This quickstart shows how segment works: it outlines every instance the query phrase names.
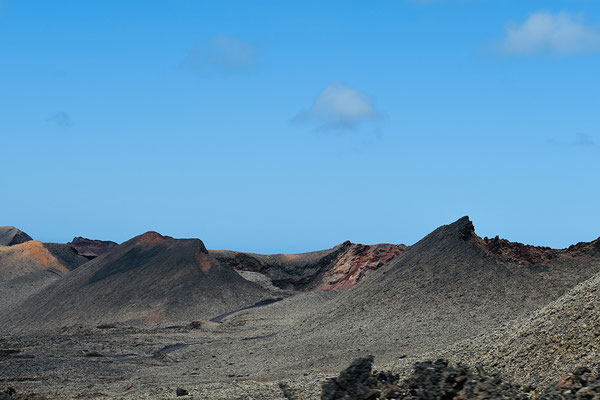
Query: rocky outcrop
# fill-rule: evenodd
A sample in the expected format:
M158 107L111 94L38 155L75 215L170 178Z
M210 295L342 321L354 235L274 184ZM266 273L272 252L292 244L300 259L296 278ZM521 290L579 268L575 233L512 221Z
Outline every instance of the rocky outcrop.
M0 245L7 246L11 246L27 242L33 240L29 235L22 231L12 226L0 226Z
M511 242L497 236L493 238L484 237L481 242L483 248L501 261L526 265L546 264L566 259L571 259L588 255L593 255L600 256L600 238L590 242L581 242L564 249L553 249L548 247L528 245L516 242Z
M447 399L465 400L470 399L526 399L555 400L596 399L600 398L600 377L588 367L578 367L571 373L564 376L555 384L541 391L530 385L525 386L507 382L498 374L490 374L482 366L468 367L461 365L452 366L445 360L417 362L414 366L414 372L400 383L399 376L388 372L372 372L373 356L355 359L349 367L341 372L338 377L326 380L322 386L321 400L349 400L394 399L416 400Z
M295 254L264 255L220 250L214 250L210 251L217 259L239 271L248 271L261 273L270 279L274 285L282 289L289 289L302 291L320 289L347 289L353 286L371 272L376 270L401 254L406 250L407 246L403 245L385 244L368 245L356 244L347 241L331 249L314 252Z
M322 276L316 289L347 289L353 286L371 272L378 269L401 254L406 250L407 246L403 245L383 244L369 245L355 244L348 242L344 242L344 250L338 254L328 267L324 269Z
M72 241L67 243L76 250L78 254L87 258L92 259L103 254L107 251L119 245L115 242L111 241L94 240L81 237L75 237Z

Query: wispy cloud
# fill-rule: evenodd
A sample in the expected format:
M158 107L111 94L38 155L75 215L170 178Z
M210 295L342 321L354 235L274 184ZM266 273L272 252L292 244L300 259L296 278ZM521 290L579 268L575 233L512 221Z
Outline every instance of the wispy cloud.
M250 44L229 36L221 35L217 35L204 42L197 45L190 51L181 64L183 68L198 72L217 71L227 73L234 73L250 69L256 65L257 58L255 50Z
M293 118L292 122L307 122L320 124L320 129L337 129L339 130L356 128L360 124L365 121L379 118L380 114L376 110L367 96L356 90L337 82L331 84L324 88L313 104L308 110L304 110L300 112Z
M561 139L563 140L552 138L547 141L549 144L566 147L592 147L596 145L595 141L590 135L583 133L576 133L571 139L567 140Z
M574 54L600 50L600 34L597 28L586 25L581 15L572 15L564 12L554 13L540 11L531 14L524 23L511 22L507 24L501 47L502 52L506 54L528 54L540 52L550 52L558 54Z
M47 122L52 124L60 128L70 128L72 125L72 121L70 117L67 113L62 111L57 111L59 112L55 112L49 116L46 120Z

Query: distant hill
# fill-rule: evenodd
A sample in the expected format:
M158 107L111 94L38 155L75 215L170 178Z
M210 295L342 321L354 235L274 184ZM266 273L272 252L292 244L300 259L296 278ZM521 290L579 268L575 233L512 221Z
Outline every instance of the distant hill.
M218 262L208 253L200 239L175 239L150 231L113 248L40 291L28 299L14 312L6 317L8 327L13 325L19 330L34 328L55 328L73 324L79 325L123 322L139 324L186 323L195 319L206 319L253 304L271 297L271 293L258 284L246 280L228 266Z
M31 237L24 232L12 226L0 226L0 245L5 246L10 246L22 243L33 240Z
M399 255L406 250L407 246L403 245L385 244L367 245L355 244L347 241L331 249L297 254L285 254L265 255L222 250L209 250L210 254L214 255L218 260L240 271L250 271L260 273L269 278L275 286L284 289L304 290L323 289L347 289L353 286L370 273L376 270Z

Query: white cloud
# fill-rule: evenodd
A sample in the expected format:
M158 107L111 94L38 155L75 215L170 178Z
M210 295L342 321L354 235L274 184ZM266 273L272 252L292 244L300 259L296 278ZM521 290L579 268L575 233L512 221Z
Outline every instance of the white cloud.
M235 38L223 35L216 35L205 42L197 45L191 50L182 63L182 67L192 70L203 72L209 70L216 70L228 73L246 70L254 66L256 62L256 54L254 48L249 44Z
M368 97L362 93L352 88L347 87L340 83L332 83L326 87L317 98L310 109L300 112L293 120L297 122L316 122L321 124L321 128L326 129L352 129L364 121L378 118L379 114L371 103Z
M600 50L600 34L596 29L585 25L581 16L574 16L564 12L557 13L537 12L530 15L524 23L520 24L513 22L508 24L505 30L506 35L503 42L502 49L505 53L525 54L543 51L548 51L560 54L569 54Z

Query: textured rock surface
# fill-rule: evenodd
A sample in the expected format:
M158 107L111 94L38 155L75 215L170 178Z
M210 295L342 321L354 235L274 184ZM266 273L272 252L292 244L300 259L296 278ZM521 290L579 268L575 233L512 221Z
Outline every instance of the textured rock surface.
M506 262L528 265L543 264L562 261L569 259L573 259L585 256L600 256L600 238L590 242L581 242L564 249L554 249L546 247L527 245L502 239L497 236L490 239L486 237L482 239L482 247L494 255L500 260Z
M328 378L323 385L321 400L354 400L387 399L422 400L445 399L463 400L472 399L534 399L543 400L600 399L600 380L597 372L587 367L579 367L561 378L557 383L538 390L532 385L519 385L504 381L499 374L489 374L481 365L473 368L460 365L452 366L445 360L417 362L414 366L414 370L403 382L399 382L399 377L389 372L372 372L373 357L357 359L336 378Z
M545 390L542 396L540 396L540 400L556 400L594 399L592 400L600 399L600 377L598 368L594 371L587 367L578 367L572 372L562 377L556 384Z
M353 286L371 272L376 270L396 257L406 250L407 246L388 244L367 245L355 244L347 241L331 249L314 252L295 254L264 255L221 250L214 250L210 251L217 259L240 271L248 271L261 273L270 279L275 286L284 289L304 290L323 289L347 289Z
M462 366L450 366L447 361L443 360L419 362L415 364L413 373L400 384L398 376L388 372L372 372L373 356L356 360L336 378L330 378L323 385L321 400L355 400L388 399L423 400L438 399L452 399L456 400L469 399L530 399L531 395L518 386L504 382L498 375L490 375L482 368L469 368Z
M546 385L580 365L597 365L600 360L600 273L590 279L582 283L558 299L537 311L532 315L504 328L461 343L448 349L448 354L459 360L472 363L480 363L491 369L500 371L509 378L520 383Z
M6 246L10 246L23 243L29 241L34 240L24 232L12 226L0 226L0 245Z

